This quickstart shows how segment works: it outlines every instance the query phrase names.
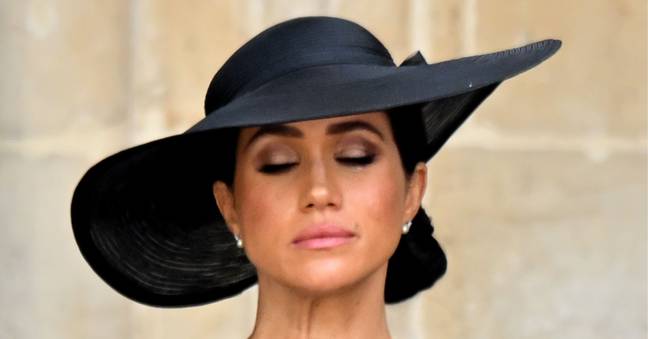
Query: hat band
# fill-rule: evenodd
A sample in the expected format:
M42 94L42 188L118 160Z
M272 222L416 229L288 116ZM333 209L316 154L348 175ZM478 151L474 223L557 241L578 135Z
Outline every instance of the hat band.
M352 48L342 46L340 47L329 47L314 51L310 49L303 49L298 53L274 55L270 60L266 59L249 60L245 64L237 65L229 65L228 68L237 70L236 77L229 74L223 74L211 84L207 97L212 96L212 105L206 105L206 115L235 99L260 87L270 81L284 75L311 67L344 64L356 64L386 66L395 66L394 62L389 55L385 55L374 49L358 46ZM222 88L222 83L229 83L229 88Z

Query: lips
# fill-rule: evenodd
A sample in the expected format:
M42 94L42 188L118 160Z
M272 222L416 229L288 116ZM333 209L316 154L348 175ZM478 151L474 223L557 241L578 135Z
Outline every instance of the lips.
M316 224L308 227L299 233L292 243L299 248L310 249L317 249L330 248L340 246L353 240L357 236L354 232L334 224Z

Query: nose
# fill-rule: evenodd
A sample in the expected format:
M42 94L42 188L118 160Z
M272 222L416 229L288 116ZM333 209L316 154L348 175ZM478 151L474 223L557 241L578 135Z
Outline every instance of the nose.
M303 187L302 196L300 204L303 210L308 211L313 209L318 210L329 208L337 209L341 206L342 200L341 193L338 188L334 171L326 168L325 164L321 162L313 162L307 170L303 182Z

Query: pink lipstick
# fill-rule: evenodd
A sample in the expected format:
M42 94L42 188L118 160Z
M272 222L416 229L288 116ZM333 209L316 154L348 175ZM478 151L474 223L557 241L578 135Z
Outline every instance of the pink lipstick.
M342 227L332 224L316 224L308 227L299 233L297 237L292 242L296 247L304 249L325 249L340 246L352 241L356 237L355 233Z

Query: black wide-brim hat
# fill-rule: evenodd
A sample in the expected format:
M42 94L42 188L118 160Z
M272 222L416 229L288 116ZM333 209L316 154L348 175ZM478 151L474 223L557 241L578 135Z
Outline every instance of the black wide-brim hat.
M89 169L77 186L72 200L71 215L74 235L83 256L96 273L117 291L129 298L148 305L170 307L204 304L235 295L257 282L255 268L236 245L217 207L212 192L212 182L231 174L235 149L234 131L241 127L315 119L386 110L406 106L419 108L398 113L420 115L420 125L425 129L425 140L417 151L421 161L428 161L475 109L501 82L537 65L556 52L562 44L557 40L546 40L499 52L428 64L418 51L397 67L386 48L366 29L350 21L328 17L304 17L283 22L264 31L245 44L231 56L213 78L206 95L205 117L184 133L153 141L121 151L104 159ZM389 261L385 297L386 303L401 301L432 285L446 270L445 256L431 235L433 228L425 213L418 213L409 234L403 236L396 252ZM438 256L428 255L428 248L438 248Z

